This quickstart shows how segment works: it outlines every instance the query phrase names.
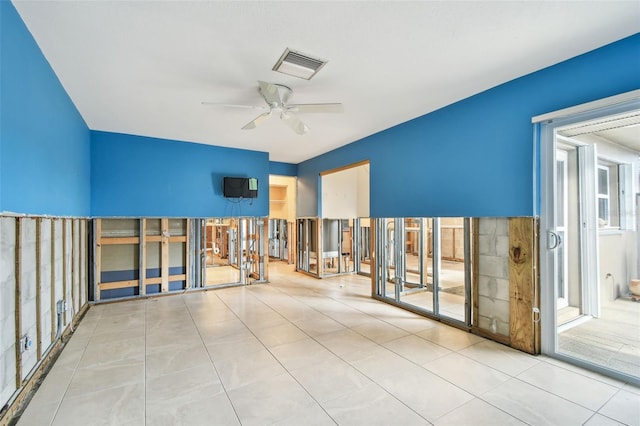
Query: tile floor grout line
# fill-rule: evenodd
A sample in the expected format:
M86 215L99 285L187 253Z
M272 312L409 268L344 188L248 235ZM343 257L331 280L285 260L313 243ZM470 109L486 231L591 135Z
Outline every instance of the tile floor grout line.
M57 416L61 406L67 394L72 381L77 371L79 365L89 345L95 334L96 329L103 312L100 312L98 319L92 330L87 343L82 350L82 353L73 369L71 376L60 399L57 404L49 425L52 426ZM60 351L56 360L51 367L51 369L47 372L47 376L49 374L57 362L59 358L62 354L68 342L66 342ZM81 323L86 317L86 312L84 317L82 318ZM73 337L73 333L69 339L69 340ZM76 330L80 325L79 323Z
M418 416L431 424L433 423L427 419L408 405L398 397L392 393L382 385L365 373L326 346L316 339L316 337L308 334L289 319L285 318L286 320L305 334L311 339L323 347L339 359L352 368L357 371L369 380L373 384L382 390L388 395L393 398ZM308 394L309 392L280 361L273 353L270 349L265 346L265 347L280 364L302 387ZM376 345L384 348L383 346L365 336L360 336L371 341ZM323 405L316 400L312 395L310 395L325 412L326 410ZM341 323L339 323L349 330L358 333L345 325ZM340 396L325 402L329 402L344 396ZM327 412L329 416L335 423L335 419ZM315 310L320 313L322 312L317 311L314 307L307 305L310 308ZM364 315L370 316L370 315L360 311ZM400 355L398 355L404 359L407 359ZM323 334L330 334L331 332ZM413 361L407 360L407 361L411 362Z
M226 388L215 365L214 361L210 352L204 340L201 332L198 326L188 305L185 302L185 306L194 325L198 333L198 335L202 344L203 345L209 359L212 368L219 380L222 388L233 410L239 425L242 425L242 422L238 414L237 409L232 401ZM217 295L215 296L226 306L227 306L225 302Z
M415 335L420 338L422 338L415 333L397 326L385 320L364 311L345 302L341 299L338 299L328 295L329 299L374 319L386 323L386 324L403 331L409 333L409 335ZM443 325L450 326L439 321L424 316L420 316L427 321L434 321L439 325ZM406 311L398 307L379 301L376 301L382 306L389 306ZM300 302L322 314L328 316L328 315L312 306L307 304L304 302ZM310 289L315 293L322 297L327 297L327 296L314 289ZM331 317L330 318L344 326L351 329L352 328ZM437 345L443 347L437 343L423 338L425 340ZM361 335L357 330L352 330ZM334 277L330 277L327 279L336 278ZM428 327L426 330L433 327ZM419 332L425 331L423 329ZM450 349L445 347L444 347L445 349Z
M327 415L337 426L338 424L335 420L307 389L307 388L300 383L296 377L292 374L263 342L258 338L253 331L236 313L231 307L229 307L225 301L221 299L222 303L235 314L238 319L260 343L269 353L273 358L284 370L305 392ZM282 315L281 313L276 311L282 318L297 328L306 335L310 337L304 330L302 330L294 324L287 318ZM251 295L255 298L258 299L255 295ZM277 420L279 421L287 420L285 419ZM261 299L260 302L264 303Z
M541 388L534 384L525 381L514 375L512 378L507 381L516 380L524 384L535 388L541 391L553 396L561 399L567 402L576 406L584 409L593 413L597 413L598 411L584 406L574 401L572 401L560 395L558 395L548 390ZM492 390L488 390L481 395L484 395ZM489 402L483 399L483 401L489 403ZM496 388L492 389L493 390Z
M290 370L275 356L273 351L279 346L297 342L297 340L276 345L276 346L269 347L259 339L254 331L262 330L260 321L255 322L250 328L240 316L244 313L246 314L246 301L235 297L239 295L246 297L249 302L249 309L254 302L259 303L255 305L260 309L264 306L284 320L285 324L291 325L297 329L310 340L321 346L331 354L347 366L360 374L371 383L414 413L422 419L428 422L431 422L397 397L374 379L333 351L316 339L333 332L318 334L317 336L309 334L288 318L284 316L282 312L286 310L286 303L281 303L291 301L299 303L302 308L318 313L344 327L345 331L353 332L374 343L376 348L380 348L388 351L398 357L440 378L450 384L458 388L460 387L441 376L390 348L384 345L409 336L415 336L437 346L441 345L416 334L425 330L414 333L387 321L379 318L372 314L367 313L368 305L360 304L359 301L345 293L344 298L336 298L336 293L329 289L328 293L333 295L326 295L321 292L321 287L315 286L320 290L314 290L312 281L300 280L299 284L297 279L292 281L287 280L284 286L272 285L274 286L246 286L241 288L241 292L237 292L229 293L227 298L228 302L220 297L224 293L215 294L215 300L219 301L257 340L261 345L289 375L309 396L325 413L334 423L338 422L327 412L323 404L319 403L317 399L312 396L304 385L293 376L292 372L297 370ZM470 394L473 398L439 416L432 421L434 422L470 403L475 399L511 417L522 421L526 424L529 423L504 410L483 399L502 385L514 379L521 383L525 390L527 385L545 393L566 401L576 407L579 407L591 413L585 422L591 421L598 415L616 421L620 421L599 412L619 395L625 396L628 394L633 394L635 399L636 393L623 388L627 385L633 385L625 381L620 385L618 380L614 385L602 381L595 377L591 377L578 371L573 371L563 364L556 365L543 358L532 357L532 359L538 361L515 374L506 373L496 369L485 363L484 359L491 359L486 357L481 360L473 358L467 354L459 353L464 350L487 341L483 340L460 349L454 350L444 347L452 353L456 353L461 355L469 360L505 374L509 379L484 391L480 395L476 395L461 388L464 392ZM561 396L552 391L540 387L526 381L521 378L524 374L530 371L536 366L540 366L543 360L547 366L560 368L569 373L574 373L584 379L589 379L594 381L594 383L607 385L615 389L612 395L596 410L584 406ZM340 321L332 316L333 313L340 314L339 305L335 305L336 311L331 310L334 302L354 311L358 315L362 315L368 318L374 318L391 326L408 333L407 335L379 343L348 326L344 322ZM56 417L60 415L60 408L67 397L71 385L78 372L78 368L86 354L92 342L97 343L97 340L102 333L95 335L99 328L101 318L106 315L104 310L100 309L86 344L80 349L81 353L74 367L62 396L57 402L55 410L49 424L54 424ZM196 302L183 293L179 295L182 297L180 302L190 317L191 323L195 326L200 339L200 344L204 345L211 365L217 376L229 402L234 411L237 421L241 424L240 418L219 375L212 356L204 340L204 331L199 328L194 315L197 307L195 303L187 303L190 301ZM146 406L147 388L146 390L147 374L147 351L146 342L148 335L148 330L146 328L148 324L147 319L150 305L145 302L144 309L144 334L145 338L144 359L144 397L145 405L143 408L145 423L147 423L146 415L147 413ZM310 293L307 297L308 302L304 300L305 293L299 295L302 299L292 295L297 288ZM492 349L491 354L500 354L503 352L494 349L492 344L487 350ZM275 290L273 293L264 291L262 289L271 289ZM351 288L351 292L357 296L356 292L358 289ZM318 297L318 303L314 304L309 304L314 302L314 297ZM217 307L217 302L212 309L222 309L222 306ZM359 308L348 303L353 300L353 301ZM444 355L428 362L440 359L447 355ZM277 420L278 421L285 421L293 417ZM304 412L303 408L295 412ZM350 319L343 316L343 321ZM328 301L325 305L321 299ZM377 301L377 303L387 305L382 302ZM231 308L231 303L237 311ZM329 401L336 401L333 398ZM205 321L201 322L204 326ZM621 391L625 390L624 395ZM426 317L425 320L431 320ZM382 329L386 328L381 325ZM356 315L355 319L359 319ZM505 347L507 350L511 348ZM281 302L280 297L283 298Z
M604 377L610 380L614 380L620 383L620 386L608 383L600 378L589 375L584 373L580 371L576 371L575 369L568 368L563 365L559 365L546 361L546 359L542 359L539 361L544 362L548 365L560 368L568 372L577 374L585 378L594 380L606 385L619 389L623 389L624 385L630 383L621 380L605 376ZM587 373L598 373L594 372L591 372L587 370ZM577 367L578 366L568 364L573 367ZM556 358L549 358L552 359Z
M310 338L346 364L367 378L370 382L378 387L390 396L413 412L418 416L431 424L431 422L384 387L375 380L360 370L355 366L336 353L319 341L314 336L309 334L298 326L298 325L278 312L283 318ZM281 362L273 353L270 348L266 347L247 325L239 318L238 318L261 343L265 348L285 370L310 396L324 410L335 423L335 419L327 412L323 405L316 400L309 392ZM303 302L299 302L311 309L335 321L347 329L357 334L370 341L376 345L384 348L383 346L369 338L361 334L344 324L328 316L314 307ZM360 310L356 309L360 314L370 317L371 315ZM287 294L276 287L271 287L284 294ZM396 354L406 360L413 363L412 361L405 358L402 355ZM263 303L268 304L262 300L259 300ZM324 295L318 293L319 297ZM252 296L259 299L257 296L253 295Z
M390 351L403 359L424 370L427 372L436 376L462 391L472 396L476 397L476 395L443 377L408 358L392 349L387 347L382 344L377 342L362 334L350 327L332 318L320 311L311 306L307 305L309 307L341 324L347 329L351 331L372 342L382 348ZM366 377L373 383L377 385L406 406L404 402L400 400L383 386L363 372L351 363L347 361L339 355L332 351L331 349L324 345L314 337L309 335L309 337L315 341L333 354L344 362L351 366ZM450 351L452 353L458 353L450 349L437 344L426 339L423 339L425 341ZM422 339L422 336L418 336L413 333L411 333L406 336L404 336L394 339L384 343L387 343L412 335ZM369 317L371 317L371 315L363 311L356 309L360 313ZM296 324L287 319L290 323L299 328ZM447 355L442 356L434 359L439 359ZM408 332L409 331L396 327L404 331ZM420 417L425 418L422 416L416 412ZM324 334L330 334L329 332ZM303 332L305 330L300 330ZM411 407L407 407L411 409ZM424 419L428 421L428 419Z
M617 390L596 410L585 406L575 401L572 401L564 397L553 392L543 388L533 383L531 383L518 377L536 366L536 364L518 374L517 376L512 377L524 383L551 394L557 397L591 411L597 413L614 397L623 389L592 379L600 384L611 387ZM572 370L565 370L570 372ZM589 379L589 377L583 376ZM562 368L561 366L557 368ZM550 364L548 365L554 366Z
M500 386L499 384L488 390L479 395L473 393L462 388L456 384L441 376L434 372L425 368L424 366L420 365L387 347L372 340L375 343L379 346L390 351L411 363L438 377L466 393L467 393L475 398L477 398L488 404L513 417L525 423L528 423L523 420L497 407L481 398L480 396ZM415 412L412 408L407 406L404 402L400 400L383 386L347 361L332 351L314 338L311 338L324 347L346 363L350 365L370 380L406 406ZM472 361L474 361L486 366L494 370L505 374L510 377L508 380L517 378L517 377L507 373L505 373L490 366L478 360L476 360L463 354L459 354L464 356ZM485 338L481 341L461 349L462 350L467 348L487 341ZM459 408L467 403L471 401L470 400L459 406L454 408L449 412L453 411ZM368 337L361 334L349 327L347 328L370 340ZM584 407L572 401L567 400L569 402L589 410L592 411L586 407ZM556 395L543 389L540 389L546 392L566 400L558 395ZM358 309L354 308L360 312L365 315L370 316L369 314ZM424 340L436 345L441 346L436 343L425 339ZM527 371L529 368L533 368L536 364L535 364L523 371ZM459 350L455 351L451 350L452 353L459 353ZM415 335L420 338L423 338L413 333L409 335ZM437 418L440 418L447 414L445 413ZM424 418L424 417L416 412L420 417ZM443 347L448 350L450 350L449 348ZM336 299L330 298L334 301ZM387 321L381 320L385 323ZM313 309L316 308L309 306ZM528 383L521 380L524 383ZM426 419L424 420L430 421Z
M144 425L146 426L147 422L147 409L146 411L147 403L147 336L148 338L147 331L147 325L148 303L146 298L143 306L145 306L144 327L144 375L143 380L144 392L144 404L143 408L144 420Z

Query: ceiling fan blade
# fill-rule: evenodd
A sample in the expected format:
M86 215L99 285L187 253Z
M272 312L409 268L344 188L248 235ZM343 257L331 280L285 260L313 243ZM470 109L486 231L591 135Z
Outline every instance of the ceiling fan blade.
M255 128L264 121L271 115L271 111L262 114L241 128L244 130L254 129Z
M262 81L258 81L259 85L259 90L261 94L267 103L267 104L271 106L278 105L282 105L282 100L277 86L271 83L264 82Z
M281 119L295 132L300 135L306 134L309 130L308 126L305 124L297 117L293 114L284 112L281 115Z
M258 109L265 110L268 108L264 106L240 105L242 104L230 104L211 102L204 101L200 103L203 105L207 105L225 107L233 108L250 109Z
M344 106L340 103L320 103L316 104L295 104L289 105L288 110L297 112L302 113L340 113L344 112Z

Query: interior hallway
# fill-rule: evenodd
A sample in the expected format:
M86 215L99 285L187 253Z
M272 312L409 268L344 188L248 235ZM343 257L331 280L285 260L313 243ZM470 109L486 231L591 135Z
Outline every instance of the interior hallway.
M293 266L277 262L270 263L270 283L92 306L21 418L18 425L268 425L425 425L536 424L571 425L640 424L640 389L542 356L534 357L394 307L370 298L370 279L357 276L336 277L320 280L293 272Z

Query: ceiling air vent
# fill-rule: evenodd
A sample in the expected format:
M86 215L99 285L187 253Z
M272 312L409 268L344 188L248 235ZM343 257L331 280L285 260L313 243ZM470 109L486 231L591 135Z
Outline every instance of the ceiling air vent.
M273 68L274 71L309 80L328 62L326 61L311 57L302 53L291 50L287 48L277 62Z

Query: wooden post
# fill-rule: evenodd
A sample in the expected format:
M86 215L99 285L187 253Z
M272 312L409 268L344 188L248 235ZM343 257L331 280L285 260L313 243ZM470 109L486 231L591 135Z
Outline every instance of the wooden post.
M94 292L94 300L99 302L101 294L100 288L101 282L101 241L102 235L101 231L102 219L96 219L95 225L95 229L94 238L96 246L94 264L95 262L94 285L95 283Z
M161 247L161 292L168 292L169 288L169 222L168 218L161 218L161 228L162 240Z
M41 247L41 228L42 218L37 218L36 221L36 283L36 344L37 360L40 361L42 354L42 345L41 314L41 288L42 270Z
M21 306L21 265L22 261L21 220L20 218L15 218L15 266L14 270L15 284L15 340L16 375L15 377L16 383L16 387L20 388L22 384L22 362L21 339L22 335Z
M142 297L146 295L146 268L147 270L146 261L146 257L147 240L146 229L147 223L145 218L140 218L140 230L139 263L139 293Z
M191 286L190 275L191 277L190 270L190 264L191 266L190 257L191 259L190 252L190 232L191 230L190 225L190 221L187 217L185 225L185 284L185 289L189 289Z
M51 297L50 303L51 327L51 342L55 342L56 330L56 298L55 289L56 285L55 266L56 262L55 261L55 221L58 219L51 219L51 254L50 258L51 278L51 287L50 291Z
M82 307L87 301L88 280L87 279L87 229L88 219L83 219L80 223L80 269L80 306Z
M72 219L71 222L71 291L71 306L73 306L73 312L79 312L79 305L77 305L78 295L79 292L77 288L78 282L76 275L78 271L76 258L77 250L76 240L77 230L77 219Z
M536 260L535 245L534 219L529 217L509 218L509 260L510 306L510 331L511 347L533 354L539 352L536 346L537 332L537 324L534 320L533 309L538 304L534 297L538 293L536 288L538 284L535 273Z
M62 299L66 301L67 295L67 257L67 219L62 219L62 276ZM67 309L63 313L63 320L65 327L68 322L67 317ZM69 301L66 302L69 303Z

